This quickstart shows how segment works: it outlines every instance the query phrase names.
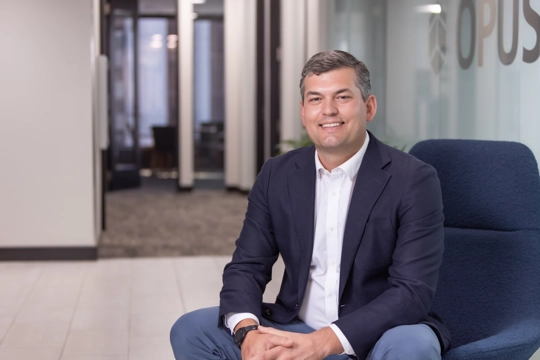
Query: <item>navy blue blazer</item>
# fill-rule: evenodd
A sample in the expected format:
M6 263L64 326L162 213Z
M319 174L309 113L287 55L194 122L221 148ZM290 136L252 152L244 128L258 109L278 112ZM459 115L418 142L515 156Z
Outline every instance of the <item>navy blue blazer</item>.
M450 335L438 317L430 311L436 288L444 248L443 207L439 181L435 169L414 157L383 144L370 133L370 140L355 183L344 233L341 263L339 295L339 318L335 323L349 340L359 359L364 359L384 331L399 325L425 323L433 328L439 339L443 351L448 348ZM248 209L232 260L225 268L221 293L219 325L223 326L223 315L232 312L247 312L279 322L286 323L297 317L306 290L313 250L316 175L314 146L308 146L268 160L263 167L249 195ZM276 304L262 303L262 296L267 283L271 280L271 269L280 253L286 267Z

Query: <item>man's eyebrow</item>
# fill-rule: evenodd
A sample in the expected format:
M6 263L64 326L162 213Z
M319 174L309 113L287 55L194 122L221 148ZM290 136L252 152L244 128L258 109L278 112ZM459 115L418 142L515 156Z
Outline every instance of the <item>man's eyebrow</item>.
M335 92L336 95L339 94L346 92L351 92L351 89L347 88L342 88L344 89L341 89Z
M334 91L334 95L337 95L346 92L351 92L351 89L347 88L342 88L344 89L340 89L335 92ZM314 95L319 96L323 95L319 92L315 91L308 91L306 94L306 96Z

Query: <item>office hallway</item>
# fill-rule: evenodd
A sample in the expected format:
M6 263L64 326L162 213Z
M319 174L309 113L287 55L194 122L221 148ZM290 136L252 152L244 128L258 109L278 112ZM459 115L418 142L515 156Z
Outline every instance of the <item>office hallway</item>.
M106 230L103 234L98 249L98 257L103 258L126 257L150 257L196 255L231 255L234 248L234 243L240 233L247 205L247 196L236 193L228 193L222 190L199 189L189 193L177 193L172 182L160 181L153 181L138 189L109 192L106 199Z

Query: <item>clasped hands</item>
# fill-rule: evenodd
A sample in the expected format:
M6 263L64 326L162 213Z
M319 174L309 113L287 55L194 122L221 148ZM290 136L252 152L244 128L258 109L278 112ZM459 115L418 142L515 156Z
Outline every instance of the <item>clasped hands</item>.
M246 336L241 348L242 360L320 360L332 354L339 353L343 351L342 345L332 329L328 327L321 329L309 334L302 334L278 330L270 327L259 326L258 330L250 331Z

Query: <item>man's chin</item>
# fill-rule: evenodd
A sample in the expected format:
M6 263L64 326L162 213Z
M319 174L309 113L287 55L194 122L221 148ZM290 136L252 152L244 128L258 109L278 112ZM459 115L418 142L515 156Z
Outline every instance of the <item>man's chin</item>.
M338 143L322 143L318 145L316 145L316 147L319 152L323 152L335 154L339 154L341 152L345 151L345 150L342 144Z

